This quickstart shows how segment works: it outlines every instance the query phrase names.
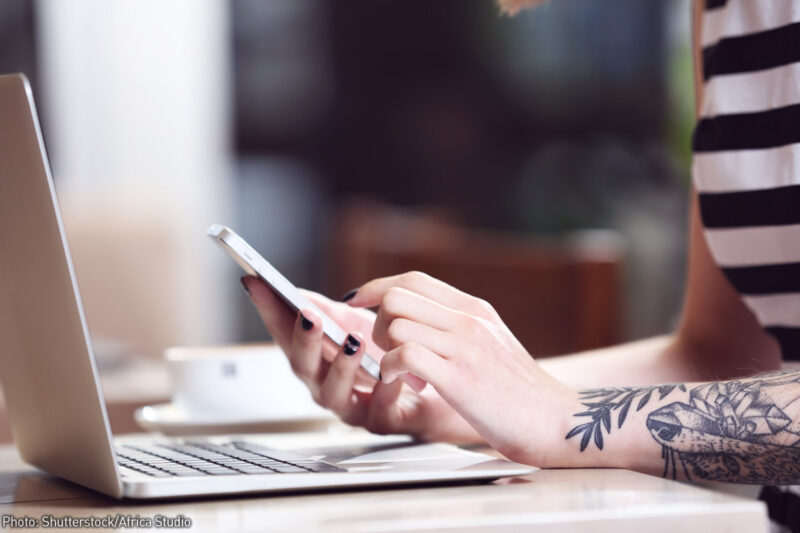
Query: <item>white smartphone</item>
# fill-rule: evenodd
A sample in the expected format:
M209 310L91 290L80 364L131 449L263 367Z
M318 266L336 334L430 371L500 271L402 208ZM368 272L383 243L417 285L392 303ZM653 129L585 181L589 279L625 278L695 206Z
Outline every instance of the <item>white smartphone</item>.
M338 346L342 346L346 339L347 333L307 298L299 292L295 286L257 252L242 238L230 229L222 225L214 224L207 230L207 234L249 275L258 276L273 289L290 308L296 312L304 308L311 308L321 317L324 334ZM377 380L381 379L379 364L368 354L364 352L360 365L366 372Z

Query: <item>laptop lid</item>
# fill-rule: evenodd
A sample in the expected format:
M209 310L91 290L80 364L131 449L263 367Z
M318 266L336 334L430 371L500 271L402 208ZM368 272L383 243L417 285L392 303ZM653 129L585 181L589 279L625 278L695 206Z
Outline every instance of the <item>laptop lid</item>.
M115 497L122 497L122 487L113 452L109 425L76 281L30 86L24 74L0 75L0 381L5 398L13 438L21 456L25 461L55 475Z

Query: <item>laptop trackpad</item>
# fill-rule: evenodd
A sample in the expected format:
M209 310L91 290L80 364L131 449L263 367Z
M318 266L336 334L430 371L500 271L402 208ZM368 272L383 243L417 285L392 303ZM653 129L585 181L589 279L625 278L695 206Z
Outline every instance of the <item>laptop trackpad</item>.
M462 468L495 459L493 457L460 449L454 446L441 444L406 444L404 445L381 446L371 449L361 448L358 454L347 458L341 457L325 456L325 461L334 462L344 468L355 470L364 470L363 467L387 469L416 470L420 469L431 470L452 470Z

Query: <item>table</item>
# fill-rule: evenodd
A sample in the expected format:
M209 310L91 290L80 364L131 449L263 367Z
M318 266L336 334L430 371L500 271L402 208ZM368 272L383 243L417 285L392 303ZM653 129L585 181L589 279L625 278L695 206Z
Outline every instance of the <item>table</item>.
M22 463L11 445L0 446L0 515L40 518L46 515L82 517L116 514L154 518L158 514L173 518L181 515L192 521L188 531L303 531L346 532L379 531L509 531L532 530L548 532L621 532L673 533L741 531L756 533L769 530L765 509L760 502L720 492L628 471L607 469L541 470L526 476L499 480L489 484L468 484L397 489L367 490L143 503L139 501L116 501L38 471ZM323 442L368 442L372 437L360 430L351 432L273 435L271 445L282 447L305 443L312 448Z

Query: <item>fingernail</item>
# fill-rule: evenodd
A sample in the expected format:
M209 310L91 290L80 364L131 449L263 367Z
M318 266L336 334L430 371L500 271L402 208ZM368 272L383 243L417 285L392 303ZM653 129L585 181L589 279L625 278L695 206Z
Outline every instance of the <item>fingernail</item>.
M245 276L240 277L240 281L246 293L250 296L250 291L246 283L245 282Z
M342 302L346 302L354 298L358 290L359 289L352 289L352 290L348 292L342 297Z
M343 350L346 355L351 356L355 354L358 350L361 344L359 340L352 335L348 335L346 339L345 344Z
M301 326L303 330L308 331L312 329L314 324L301 313L300 315L301 317Z

